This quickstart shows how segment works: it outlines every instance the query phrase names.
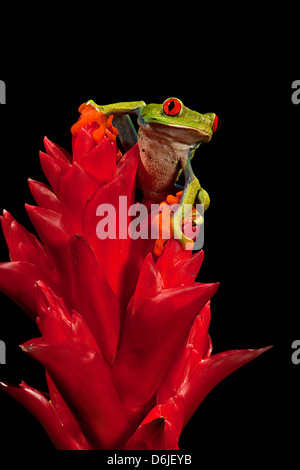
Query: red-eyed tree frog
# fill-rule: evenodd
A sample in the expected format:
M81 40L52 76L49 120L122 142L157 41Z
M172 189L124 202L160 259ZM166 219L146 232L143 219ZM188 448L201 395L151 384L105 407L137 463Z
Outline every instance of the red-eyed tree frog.
M137 175L137 185L142 191L145 197L156 203L163 201L172 192L182 170L185 177L185 182L179 208L174 214L172 222L174 234L184 243L190 240L185 237L181 230L181 224L184 205L197 202L204 205L204 211L208 208L210 201L208 194L201 186L192 169L191 162L196 150L201 143L210 141L214 132L220 127L220 121L214 113L201 114L188 108L178 99L173 97L165 100L163 104L147 104L143 101L123 102L100 106L90 99L86 104L92 106L107 116L114 115L113 124L117 128L122 145L126 151L138 143L140 159ZM139 128L137 133L128 114L136 114Z

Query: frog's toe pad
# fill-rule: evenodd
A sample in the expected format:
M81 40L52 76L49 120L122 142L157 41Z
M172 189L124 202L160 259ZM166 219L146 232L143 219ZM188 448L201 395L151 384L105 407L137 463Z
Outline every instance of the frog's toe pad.
M192 239L188 237L183 233L182 228L183 224L179 224L176 220L172 219L172 223L173 235L174 239L176 239L182 244L185 249L193 249L194 243L193 239Z

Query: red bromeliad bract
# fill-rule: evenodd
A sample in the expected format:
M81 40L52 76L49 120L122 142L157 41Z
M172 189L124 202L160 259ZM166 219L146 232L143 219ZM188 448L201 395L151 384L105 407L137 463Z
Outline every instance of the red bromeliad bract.
M0 264L0 289L17 303L37 324L42 336L28 341L21 346L23 351L40 362L46 369L48 393L41 392L23 382L15 386L1 382L1 388L25 406L41 423L57 449L134 449L177 450L180 433L207 394L226 376L269 348L228 351L211 356L212 344L208 331L210 320L210 300L217 290L218 284L194 282L204 257L203 250L193 255L191 250L184 250L177 240L166 241L162 254L158 257L153 253L155 240L121 238L100 240L96 235L97 207L109 202L119 214L119 196L127 196L128 205L135 203L136 173L139 157L138 146L134 147L121 158L110 119L102 123L90 123L81 127L73 138L73 156L45 138L46 153L40 153L41 165L50 185L29 179L29 186L38 206L25 206L40 240L20 225L6 210L1 221L11 260Z

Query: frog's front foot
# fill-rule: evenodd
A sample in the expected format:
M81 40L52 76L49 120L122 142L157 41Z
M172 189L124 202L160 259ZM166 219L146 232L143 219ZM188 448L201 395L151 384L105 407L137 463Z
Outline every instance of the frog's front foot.
M201 188L198 180L195 177L187 186L183 192L181 198L179 207L174 214L172 218L172 226L173 234L174 238L179 240L186 249L192 249L194 243L193 239L187 236L183 232L183 228L187 219L191 219L190 220L193 224L200 225L203 221L201 214L193 207L198 193Z
M204 210L209 206L209 197L206 191L201 188L197 179L195 179L183 190L177 192L175 196L171 194L167 196L166 201L161 203L161 211L158 216L154 219L154 225L157 226L159 236L156 242L154 251L157 256L161 254L165 243L169 237L176 239L182 244L185 249L192 250L199 231L199 226L204 223L203 214ZM201 210L195 202L202 204Z
M180 206L174 214L172 221L172 229L174 238L179 240L186 249L192 249L194 243L194 239L190 238L184 234L185 222L189 220L193 226L198 226L202 225L204 221L203 214L209 206L210 200L208 193L201 187L199 182L195 177L189 184L181 196ZM197 207L197 204L201 204L201 208ZM194 237L196 234L196 229L193 233Z
M182 230L182 225L183 221L181 215L182 214L176 215L176 213L175 213L171 220L171 223L173 235L174 239L176 239L183 245L185 249L192 249L194 244L194 240L190 238L185 235Z
M162 252L164 245L168 239L173 238L177 239L187 249L192 249L194 244L193 240L184 234L184 229L185 223L189 220L194 222L194 218L199 214L193 206L192 211L188 214L186 214L182 205L181 202L183 191L178 191L175 196L171 194L167 196L166 200L160 204L160 211L153 219L152 223L158 232L158 237L155 244L154 252L158 257Z

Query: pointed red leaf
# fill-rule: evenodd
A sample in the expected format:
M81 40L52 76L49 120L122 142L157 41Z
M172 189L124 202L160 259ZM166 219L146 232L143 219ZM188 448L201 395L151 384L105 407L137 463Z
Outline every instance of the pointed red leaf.
M84 319L91 330L104 357L111 364L115 357L119 341L121 312L119 302L111 288L104 277L91 248L84 238L78 235L70 238L70 242L72 261L72 290L75 307Z
M73 309L72 320L72 341L77 342L84 344L98 352L100 351L94 336L91 332L83 318L79 315L80 314Z
M84 345L74 342L65 341L49 344L30 341L21 346L23 350L43 364L64 399L78 420L79 425L88 439L97 449L117 449L123 439L128 424L124 409L121 404L110 378L106 362L96 351Z
M270 349L270 347L264 347L266 348L255 349L233 350L220 353L203 360L194 370L192 374L181 386L178 393L184 400L184 408L185 412L184 425L186 425L189 420L204 399L213 388L227 376L239 368L260 355L264 352Z
M0 381L0 388L23 405L31 413L37 418L44 428L50 438L57 449L64 450L80 450L91 449L91 447L82 434L77 428L76 430L76 440L72 429L66 425L66 420L61 421L55 410L47 398L39 391L29 386L25 382L21 382L20 385L10 385ZM72 425L76 428L76 423L73 419Z
M202 309L200 313L196 317L190 330L187 338L182 344L178 350L158 390L158 402L163 403L176 394L179 388L185 380L187 380L195 368L207 354L211 353L208 331L210 320L210 300Z
M141 268L140 274L135 291L133 299L134 304L132 309L135 311L139 308L140 304L150 298L158 294L163 288L161 276L159 271L156 265L153 261L152 253L149 253L146 257L143 264Z
M50 184L53 190L57 196L59 195L60 181L61 176L69 169L69 165L59 160L54 159L45 153L40 151L40 161L42 169Z
M166 242L162 253L158 259L156 263L161 273L161 275L164 282L169 272L178 262L190 259L192 255L192 250L185 250L179 242L173 239L171 239Z
M72 156L64 149L60 146L56 144L51 141L45 136L44 139L44 144L47 154L53 158L59 160L68 165L70 165L72 160Z
M170 423L166 421L163 417L158 417L160 418L155 418L150 422L141 425L126 444L123 450L179 450L178 441L172 432L171 428Z
M71 337L72 331L71 316L62 299L58 298L54 292L42 281L38 281L36 285L37 313L39 319L38 326L46 342L63 340Z
M127 274L126 267L129 262L128 256L131 239L128 237L127 228L129 223L128 208L134 201L135 191L135 176L138 162L135 159L135 154L127 152L129 155L124 156L125 161L123 167L125 172L119 176L110 183L101 187L93 194L86 207L83 218L83 235L88 242L93 248L97 259L110 285L118 298L122 297L123 291L126 287L126 282L123 275ZM116 225L116 238L98 239L97 226L100 220L97 210L102 204L109 204L116 215L116 221L113 214ZM124 198L119 199L120 195ZM121 237L120 230L122 231Z
M59 298L46 284L39 280L36 285L37 307L37 316L36 321L45 341L49 343L55 341L68 339L80 343L84 344L98 351L100 351L94 337L82 317L74 309L70 312L64 303L63 299Z
M70 224L74 229L75 232L82 233L82 216L84 208L94 192L99 186L97 179L91 176L75 162L65 174L61 177L60 192L59 198L64 211Z
M22 261L29 262L33 264L48 263L50 262L44 247L34 235L28 231L11 216L8 212L4 210L1 219L2 227L10 253L10 257L12 261Z
M61 214L55 212L51 210L25 204L26 209L31 221L33 224L45 245L58 250L60 249L64 249L69 238L72 234L72 230L68 223L64 219Z
M132 173L134 177L136 173L136 169L140 159L139 150L138 144L137 144L133 147L127 152L125 154L118 163L114 174L114 179L118 178L120 175L124 175L128 172Z
M195 319L190 332L188 340L187 346L191 345L193 352L197 353L197 357L201 359L205 358L210 356L212 347L211 340L208 333L210 322L211 317L210 304L210 300L203 308L199 314ZM190 369L192 372L193 364L191 364Z
M178 440L183 421L183 407L181 403L178 407L179 399L176 403L173 399L162 405L158 405L153 408L146 417L136 431L125 445L124 450L179 450L178 444Z
M190 257L186 259L184 258L178 261L166 274L164 284L166 288L175 287L185 285L192 285L196 278L202 264L204 258L204 254L203 249Z
M149 401L157 389L167 369L169 364L197 314L214 294L218 288L218 284L198 284L193 286L164 290L156 296L141 304L137 311L127 315L119 351L112 371L114 382L123 401L129 406L135 406L142 405Z
M68 241L72 233L71 227L67 223L65 219L62 215L50 210L25 204L25 207L29 216L43 243L52 256L57 268L65 283L64 286L64 292L69 296L70 284L70 256L69 251L65 249L68 245ZM66 301L65 296L64 299Z
M36 315L35 285L37 280L43 279L43 276L39 270L34 265L20 261L16 262L0 263L0 290L9 297L27 313L30 317L34 319Z
M116 152L112 145L110 140L105 136L91 151L86 154L81 156L81 158L77 160L81 167L96 178L99 186L104 184L112 180L113 174L116 168Z
M142 266L144 261L147 254L152 253L154 248L155 240L150 238L146 239L142 239L131 239L130 241L127 261L124 267L123 279L126 279L126 288L122 289L120 297L120 302L125 310L135 290Z
M74 442L78 445L79 450L92 450L94 449L88 441L81 430L76 416L72 412L55 385L47 371L46 373L46 377L49 393L51 400L51 404L55 410L60 420L64 427L64 432L69 433Z
M96 144L92 136L92 131L98 127L98 125L94 123L90 123L86 127L82 128L76 137L73 137L73 141L72 145L73 151L73 162L79 162L79 164L86 154L92 150Z
M49 186L43 183L30 179L28 179L28 182L31 193L35 200L38 206L48 209L52 210L58 213L62 213L62 209L60 201Z

